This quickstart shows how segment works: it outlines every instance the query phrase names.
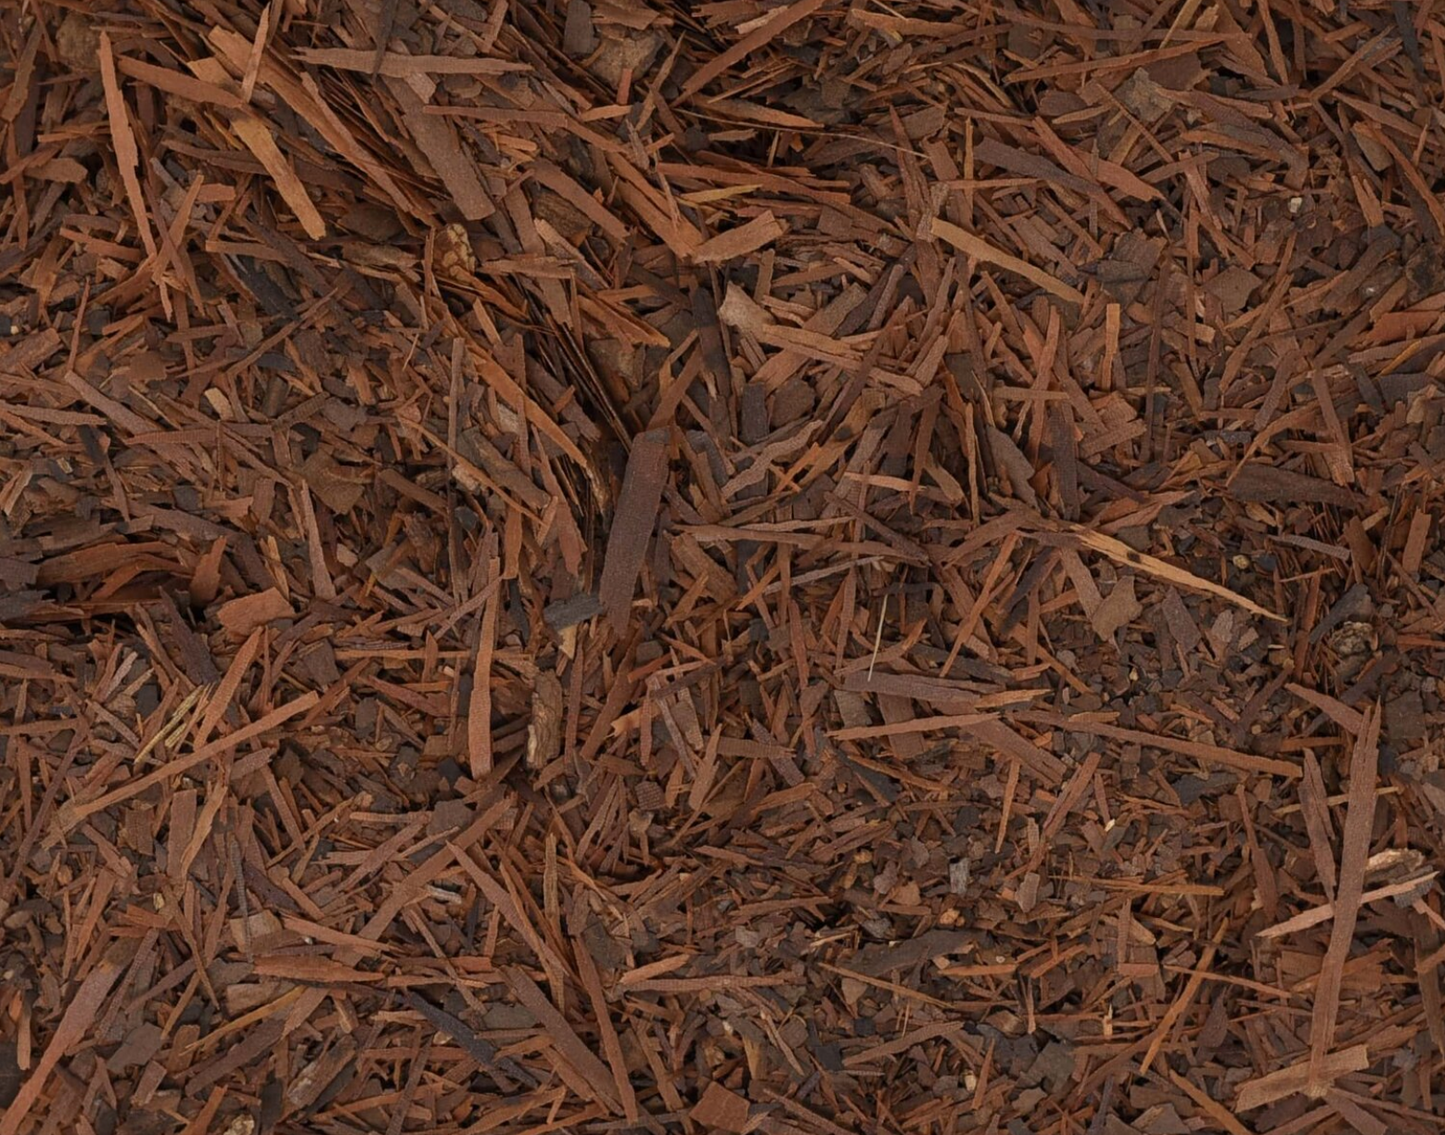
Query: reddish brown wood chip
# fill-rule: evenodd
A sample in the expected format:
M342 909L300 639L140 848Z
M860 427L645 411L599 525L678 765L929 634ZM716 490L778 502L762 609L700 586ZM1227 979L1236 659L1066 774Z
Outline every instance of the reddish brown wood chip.
M600 600L614 631L620 635L630 621L632 599L657 519L666 474L669 430L650 430L634 439L607 544L600 586Z
M705 263L726 261L754 252L782 236L784 229L771 212L765 212L744 224L707 240L695 252L696 259Z
M231 600L223 604L217 609L216 616L220 624L237 636L249 635L253 630L273 620L289 616L294 613L290 605L277 588L270 588L265 591Z
M711 1082L705 1089L700 1100L690 1113L690 1118L707 1129L741 1133L748 1129L749 1107L747 1100L717 1082Z
M1438 1129L1445 1091L1441 830L1445 823L1445 244L1442 4L1386 0L951 0L71 0L0 4L0 1135L707 1135L1413 1134Z

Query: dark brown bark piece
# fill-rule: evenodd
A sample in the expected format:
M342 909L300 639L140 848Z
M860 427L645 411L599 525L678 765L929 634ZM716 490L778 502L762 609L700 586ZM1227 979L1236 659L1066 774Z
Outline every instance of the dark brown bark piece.
M659 429L640 434L633 442L607 545L598 597L615 634L621 635L631 619L631 602L657 519L662 496L667 461L669 430Z

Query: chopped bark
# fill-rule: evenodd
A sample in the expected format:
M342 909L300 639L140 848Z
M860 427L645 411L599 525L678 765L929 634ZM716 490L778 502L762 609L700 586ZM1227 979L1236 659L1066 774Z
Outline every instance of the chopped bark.
M947 3L924 0L92 0L0 6L0 1135L520 1135L525 1132L1000 1135L1433 1132L1445 1114L1441 825L1445 825L1445 557L1440 524L1445 436L1445 152L1439 117L1445 32L1438 6L1385 0Z

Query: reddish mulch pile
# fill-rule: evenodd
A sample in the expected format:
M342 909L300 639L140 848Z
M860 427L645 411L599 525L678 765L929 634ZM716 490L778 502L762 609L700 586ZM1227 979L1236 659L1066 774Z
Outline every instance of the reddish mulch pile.
M1445 1122L1442 930L1445 387L1445 7L1379 0L186 0L12 0L0 12L0 1107L0 1135L410 1135L718 1131L772 1135L1437 1132Z

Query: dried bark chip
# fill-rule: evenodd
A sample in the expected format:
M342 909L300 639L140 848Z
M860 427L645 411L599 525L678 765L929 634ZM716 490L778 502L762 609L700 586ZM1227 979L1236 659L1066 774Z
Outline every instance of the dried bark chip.
M1257 464L1249 464L1240 469L1230 485L1230 492L1239 499L1244 500L1287 504L1299 501L1331 504L1348 509L1357 509L1363 506L1363 499L1352 491L1328 481L1272 466Z
M436 239L435 268L440 275L453 279L465 280L473 274L478 266L470 235L465 226L453 223L446 226L439 232Z
M598 596L588 593L583 593L548 605L543 612L544 619L549 627L555 632L561 632L590 620L602 612L602 604Z
M302 474L308 486L329 509L336 513L347 513L356 507L365 493L370 477L364 468L342 465L330 454L319 450L302 465Z
M652 781L643 781L637 785L636 794L638 807L645 812L657 811L665 805L665 795L661 787Z
M632 598L657 518L662 496L667 460L669 430L660 429L646 432L635 438L618 500L613 527L608 540L599 592L600 601L615 634L621 634L630 620Z
M19 1065L17 1045L13 1042L0 1042L0 1107L8 1107L14 1102L25 1076Z
M630 73L634 78L644 75L665 44L657 32L646 30L633 30L622 27L608 27L599 40L598 49L591 58L591 70L609 89L616 90L624 74Z
M1161 606L1171 635L1176 643L1187 653L1193 651L1202 639L1203 635L1183 601L1177 589L1169 588L1165 593Z
M1205 284L1205 291L1219 299L1225 313L1232 316L1243 310L1254 292L1260 285L1260 280L1251 272L1238 266L1231 266L1213 277Z
M881 976L892 972L906 970L935 958L957 952L976 944L978 936L974 931L936 929L927 931L908 941L868 946L850 961L849 968L856 972L871 976Z
M1391 743L1402 748L1413 748L1425 739L1428 734L1423 700L1418 690L1411 690L1387 701L1385 709L1385 733Z
M1031 506L1037 506L1037 495L1030 482L1037 472L1012 439L998 429L991 429L988 434L989 442L994 458L1006 477L1009 490L1013 496Z
M1126 575L1119 580L1090 616L1093 627L1100 637L1107 640L1112 639L1116 632L1130 623L1142 613L1143 607L1136 597L1133 576Z
M746 1130L749 1116L749 1105L747 1100L716 1082L711 1082L704 1091L701 1098L691 1111L690 1117L693 1121L702 1125L705 1129L732 1132L739 1135Z
M563 49L567 54L578 57L586 56L595 49L597 40L594 28L592 6L585 0L568 0L563 35Z
M234 635L244 637L256 629L274 620L294 616L294 610L277 588L270 588L265 591L233 599L221 605L215 613L219 623Z
M532 700L532 718L529 724L525 758L528 767L535 770L544 767L557 757L561 746L564 705L564 693L561 683L555 674L543 671L537 675Z
M482 183L477 169L447 118L428 114L422 100L405 80L387 77L385 83L400 107L402 121L431 167L447 189L456 207L466 221L478 221L490 216L496 208Z
M696 251L695 258L701 263L718 263L734 259L754 252L782 236L785 230L771 211L766 211L746 223L705 241Z
M128 1033L120 1046L107 1060L106 1065L111 1074L119 1074L148 1062L160 1051L166 1039L159 1026L149 1022L144 1022Z
M96 72L100 49L100 32L94 20L80 10L69 10L55 31L55 41L60 60L70 69L85 72Z

